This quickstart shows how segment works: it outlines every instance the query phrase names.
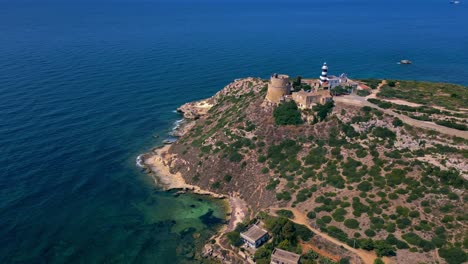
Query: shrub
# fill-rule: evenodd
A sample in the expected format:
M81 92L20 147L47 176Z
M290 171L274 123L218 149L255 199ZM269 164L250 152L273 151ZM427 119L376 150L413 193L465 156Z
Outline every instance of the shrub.
M320 121L323 121L332 110L334 106L334 102L332 101L331 101L321 105L323 104L318 104L313 107L313 110L317 112L317 115Z
M276 214L283 217L293 219L294 217L294 215L292 211L284 209L279 209L281 210L276 211Z
M375 137L379 137L384 139L388 139L395 140L396 138L396 134L392 131L389 129L385 127L375 127L372 132Z
M348 228L353 229L358 229L359 227L359 222L355 219L347 219L344 221L344 225Z
M380 258L378 258L374 260L374 264L385 264L383 260Z
M284 191L280 193L277 193L276 196L277 200L283 200L287 201L291 200L291 196L289 192L285 191Z
M328 226L326 230L329 235L343 242L346 242L348 239L348 235L343 231L337 227L333 226Z
M322 217L321 216L321 220L326 224L330 223L332 219L330 216L326 215Z
M378 257L387 256L392 256L396 255L396 254L392 245L391 245L384 240L376 240L378 241L374 241L374 249Z
M412 232L408 232L410 233L403 234L402 237L405 241L406 240L409 244L417 246L421 248L426 252L431 250L434 249L434 244L433 246L432 242L422 239L421 237L416 234Z
M404 125L403 124L402 120L398 119L400 118L395 117L393 121L392 120L392 125L396 127L400 127Z
M292 101L282 103L274 109L273 114L275 120L275 124L278 125L298 125L303 123L303 120L301 118L301 114L295 102L291 100Z
M369 237L374 237L376 235L375 231L371 229L366 229L364 233Z
M360 191L366 192L372 190L372 184L368 181L364 181L360 183L357 187Z
M359 244L360 248L364 249L365 250L369 250L369 251L374 249L374 244L372 239L368 238L366 239L361 239L359 240Z
M316 213L312 211L311 211L307 213L307 217L310 219L315 219L316 217Z
M342 208L337 208L339 209L336 209L334 213L332 215L333 219L338 222L342 222L346 219L344 217L347 213L347 211L346 210Z
M419 217L420 215L421 214L417 211L411 211L409 214L410 217L415 218Z
M230 182L232 180L232 176L230 175L225 175L224 178L225 182Z
M217 181L215 182L210 186L214 189L217 189L221 187L221 183Z
M466 263L467 260L468 262L468 254L462 249L458 247L450 247L446 248L442 248L438 250L440 256L444 258L447 262L449 264L459 264Z
M236 246L234 247L239 247L243 244L242 240L238 231L234 231L227 233L227 237L231 245Z
M267 158L263 155L260 155L257 160L257 161L261 163L265 162Z
M229 155L229 160L232 162L238 162L242 161L243 157L242 155L235 151L233 152Z

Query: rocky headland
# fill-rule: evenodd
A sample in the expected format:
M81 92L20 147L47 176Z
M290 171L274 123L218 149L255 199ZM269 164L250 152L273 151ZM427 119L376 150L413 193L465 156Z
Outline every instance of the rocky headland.
M366 96L346 95L337 97L333 106L324 119L317 119L319 108L300 111L301 118L308 121L299 125L276 125L273 113L276 107L264 102L267 81L257 78L237 79L210 98L185 104L177 109L184 115L185 121L174 133L179 138L176 142L143 155L144 163L160 185L167 189L178 189L221 197L229 197L232 205L231 222L224 232L232 231L237 223L254 218L259 211L273 212L280 209L288 209L294 212L296 220L312 229L330 244L347 246L350 252L360 257L362 263L371 263L376 256L386 256L386 263L446 263L453 263L447 252L466 257L462 244L467 242L466 202L468 142L466 102L467 96L466 87L441 84L400 82L383 83L371 94ZM439 89L431 92L431 101L408 95L406 99L396 96L407 91L410 87L418 87L412 90ZM221 233L216 239L234 255L240 252L228 245ZM394 253L383 254L376 249L381 242ZM451 87L453 103L447 97L445 87Z

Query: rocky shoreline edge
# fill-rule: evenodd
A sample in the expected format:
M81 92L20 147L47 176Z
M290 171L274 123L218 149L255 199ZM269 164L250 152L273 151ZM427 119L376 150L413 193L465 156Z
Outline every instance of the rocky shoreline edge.
M219 242L222 235L233 230L237 224L242 222L245 217L249 214L248 204L235 194L226 195L212 192L201 188L199 186L187 184L180 172L173 172L171 169L171 162L174 158L174 154L170 154L169 150L172 144L187 133L194 127L196 119L205 114L211 108L213 97L203 100L187 103L177 108L177 112L182 114L183 118L169 135L175 137L175 141L169 143L165 141L160 145L152 148L150 152L139 155L137 159L137 165L143 168L146 173L153 178L156 186L160 187L165 191L175 191L174 195L176 196L187 193L199 195L206 195L216 199L221 199L225 201L226 213L226 223L208 241L216 241L216 245L208 242L201 253L202 257L217 258L223 261L225 258L221 252L223 248Z

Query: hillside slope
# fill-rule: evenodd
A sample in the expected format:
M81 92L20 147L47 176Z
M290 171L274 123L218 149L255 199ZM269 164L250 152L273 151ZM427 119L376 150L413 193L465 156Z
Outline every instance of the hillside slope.
M413 127L377 109L338 102L324 120L316 123L316 112L312 110L302 112L303 119L308 121L301 125L276 126L273 116L274 107L264 104L267 83L260 79L248 78L233 82L213 97L203 102L203 111L196 112L193 103L182 107L184 112L191 111L190 117L195 118L189 131L170 147L171 160L167 161L172 171L181 173L187 182L218 193L237 195L246 201L254 212L264 209L293 207L309 217L311 225L348 244L370 250L382 244L394 250L383 254L392 256L396 251L395 262L402 263L424 261L428 263L439 261L437 252L450 263L460 263L452 260L455 256L459 259L466 258L467 236L466 214L467 207L468 144L467 140ZM466 98L466 89L456 96ZM438 118L445 112L437 112ZM467 117L454 115L458 119Z

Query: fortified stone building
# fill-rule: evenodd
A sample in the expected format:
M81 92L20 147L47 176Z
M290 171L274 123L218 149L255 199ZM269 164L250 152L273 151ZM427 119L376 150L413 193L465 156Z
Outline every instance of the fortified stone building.
M329 83L327 75L328 67L325 62L322 68L322 73L319 80L307 80L312 89L308 91L301 90L292 92L293 88L288 75L282 74L273 74L270 79L267 92L266 99L269 103L277 104L283 101L291 100L295 101L299 108L304 109L310 109L316 104L324 104L327 102L332 101L332 96L329 90Z

